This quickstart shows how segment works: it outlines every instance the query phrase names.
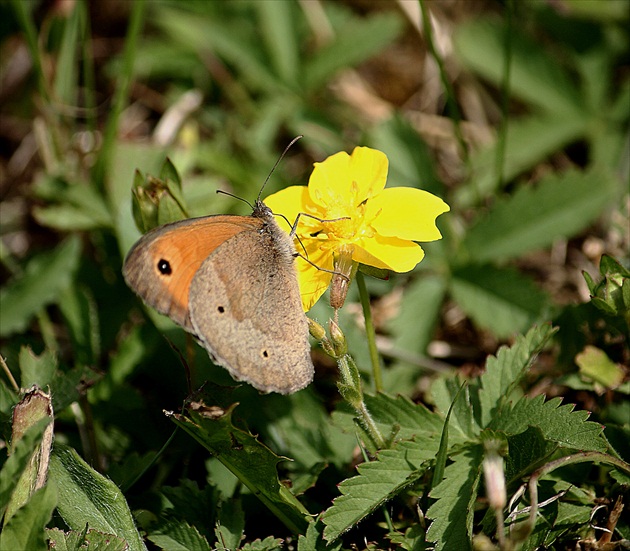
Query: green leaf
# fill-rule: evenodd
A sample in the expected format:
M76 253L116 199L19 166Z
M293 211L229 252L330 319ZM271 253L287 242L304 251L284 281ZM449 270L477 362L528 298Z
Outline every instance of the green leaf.
M38 197L47 200L50 204L46 206L34 208L34 216L40 224L62 231L77 231L112 227L112 217L102 196L91 183L79 181L70 183L56 178L45 177L37 183L35 191Z
M483 449L481 445L474 445L453 458L453 463L446 467L444 480L430 492L430 497L436 500L427 511L426 516L433 520L427 532L426 540L435 542L435 550L453 550L464 551L471 550L473 516L483 457Z
M205 406L201 400L196 400L195 410L188 411L186 416L179 414L169 414L175 423L182 428L215 456L273 512L290 529L296 533L303 533L307 524L306 517L308 513L298 500L279 482L276 465L281 459L249 433L234 426L231 418L235 405L230 406L226 409L215 406L211 407Z
M245 525L245 518L240 498L233 498L222 503L219 510L217 522L214 531L218 544L217 551L236 549L240 546L241 540L243 536Z
M257 12L262 36L270 62L274 66L274 71L280 80L287 84L295 85L299 82L300 74L300 63L298 58L300 46L296 31L297 24L296 13L296 5L290 2L255 2L253 5Z
M20 378L20 383L22 388L28 388L34 385L44 388L51 383L57 369L58 364L56 356L51 350L47 349L38 356L28 347L22 347L19 354Z
M469 230L463 244L470 258L479 263L513 258L532 250L548 247L557 239L571 237L590 225L601 213L605 206L613 200L618 185L616 179L602 171L592 170L585 172L570 170L562 174L553 174L540 180L536 187L522 186L511 196L498 202L491 211Z
M323 533L324 527L321 521L317 521L309 524L305 535L300 535L298 539L298 544L297 551L340 551L343 542L337 542L329 544L326 544L323 539Z
M343 481L338 487L342 495L334 500L333 504L321 517L325 525L324 538L328 541L333 541L407 486L419 479L428 469L438 450L438 440L434 437L424 435L416 437L413 441L404 441L397 444L393 449L380 450L375 461L360 464L357 468L359 475Z
M148 539L154 543L159 547L171 551L211 551L214 549L198 531L195 527L189 525L183 521L172 521L162 526L148 536Z
M46 530L46 536L49 541L49 548L58 551L126 551L128 548L127 544L123 539L110 534L106 534L93 530L87 530L87 526L83 531L70 531L66 533L57 528Z
M539 42L534 41L520 33L519 28L515 25L507 30L503 22L488 19L474 18L457 26L454 38L456 52L464 64L499 87L504 77L506 48L505 37L508 31L511 45L510 93L548 113L574 115L582 110L583 104L576 85L558 62L557 58L544 50Z
M403 27L401 19L396 12L377 12L376 14L364 19L356 18L346 22L343 28L339 29L334 41L317 51L307 63L304 70L305 78L305 89L310 92L314 92L320 88L341 69L355 66L379 52L399 35Z
M419 188L441 196L444 194L444 187L437 175L432 155L427 145L422 139L418 131L409 121L398 114L394 115L368 131L368 144L386 154L389 161L388 181L390 186L409 186Z
M175 9L162 7L154 12L154 23L164 30L175 43L179 43L199 54L206 56L209 52L219 56L237 68L239 74L244 81L255 90L277 91L283 88L283 84L272 71L260 54L260 47L252 47L257 39L253 34L251 27L235 25L233 20L205 17Z
M29 501L14 514L4 526L0 532L0 549L7 550L47 551L48 547L44 537L44 528L50 520L57 501L57 496L54 485L48 484L33 493Z
M207 540L211 540L214 534L213 530L217 513L217 509L220 502L220 493L214 485L207 485L201 490L195 482L184 478L177 487L162 487L162 493L171 505L164 511L164 516L168 521L175 520L182 520L196 528Z
M69 330L73 346L75 363L86 365L94 365L100 354L100 336L98 312L97 305L91 292L86 286L72 286L61 293L57 302Z
M456 399L461 391L462 383L459 377L442 377L435 380L431 387L431 396L438 410L446 414L450 411L449 428L449 433L448 437L451 442L451 445L465 443L477 439L479 432L479 427L473 414L474 409L470 393L470 385L465 386L463 390L463 398Z
M505 472L506 482L509 484L518 480L530 473L539 466L541 461L548 457L548 455L556 449L555 445L547 440L539 427L530 427L523 432L508 437L508 444L509 452L505 459Z
M511 268L499 268L489 265L468 265L456 268L451 284L451 292L455 300L465 313L479 326L490 330L497 336L501 338L509 337L514 333L525 330L541 317L543 309L547 302L547 295L543 292L528 278Z
M602 391L618 387L624 381L624 371L621 366L614 363L603 350L589 345L581 353L576 356L575 361L579 368L579 373L586 378L595 381L596 385L603 388Z
M488 427L495 417L500 416L500 412L510 398L513 390L531 366L545 344L555 331L550 325L543 325L532 329L524 336L519 336L514 344L510 347L502 346L497 353L496 357L492 356L487 359L485 371L476 382L479 389L480 414L482 427Z
M67 239L52 251L39 254L31 259L25 268L22 277L11 282L0 291L0 336L5 337L17 332L24 331L27 327L32 317L43 308L58 298L59 294L70 285L78 266L81 248L81 244L77 235Z
M50 423L50 419L42 419L26 430L26 431L17 442L13 442L11 453L5 461L0 472L0 518L2 518L11 499L13 493L17 486L23 474L28 467L31 459L42 439L43 433Z
M280 538L275 538L272 536L268 536L263 540L257 539L250 543L245 544L241 549L241 551L282 551L283 547L283 542Z
M451 415L457 402L466 386L465 382L460 385L459 389L455 395L451 404L449 407L443 426L439 447L436 457L435 467L433 473L430 488L431 489L438 485L444 479L444 473L448 456L449 446L449 428Z
M533 169L551 155L584 136L588 129L588 121L582 116L571 118L551 114L542 116L532 116L510 121L504 143L500 144L497 140L471 155L472 175L468 184L459 187L455 192L455 203L463 207L474 205L486 198L491 197L500 185L514 180L517 176ZM499 147L503 148L502 155L503 164L501 178L496 174L497 151Z
M364 402L382 434L389 434L395 424L398 430L395 436L402 440L408 440L416 436L436 437L441 433L443 421L439 415L430 411L423 405L414 403L406 397L402 396L393 397L382 392L375 395L364 394ZM333 414L334 423L348 432L353 433L355 428L354 418L356 414L350 407L342 403Z
M50 479L57 485L59 497L58 510L62 518L71 529L80 530L84 528L86 523L92 528L104 533L110 533L122 538L128 543L130 551L145 550L145 545L139 534L126 501L119 489L113 482L98 473L82 460L74 450L57 444L51 457L50 468Z
M521 433L529 427L538 427L547 439L556 443L562 447L584 451L595 451L604 452L608 451L608 445L602 435L603 426L595 422L587 421L590 413L586 411L574 411L575 404L561 405L562 397L554 398L546 402L544 396L540 395L532 399L524 397L516 403L511 411L503 411L502 415L494 418L490 428L504 431L509 435Z
M439 312L443 302L446 288L444 278L436 276L426 276L420 278L412 283L405 289L398 314L389 321L387 329L394 336L393 345L395 350L402 350L419 354L426 354L426 349L433 336L433 331L438 319ZM417 314L422 311L421 317Z

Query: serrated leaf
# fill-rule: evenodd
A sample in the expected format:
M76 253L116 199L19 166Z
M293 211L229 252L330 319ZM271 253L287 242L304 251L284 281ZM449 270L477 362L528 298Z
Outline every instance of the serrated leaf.
M278 538L274 538L273 536L269 536L262 540L258 539L246 544L242 547L241 551L282 551L283 545L283 541Z
M147 550L137 530L131 513L124 497L117 486L110 480L99 474L83 461L73 449L64 446L56 445L50 461L50 480L54 481L58 489L58 511L70 529L82 530L87 522L90 527L104 533L111 533L125 540L129 545L130 551Z
M430 492L430 497L436 500L428 510L426 516L433 520L427 532L426 540L435 542L435 551L446 550L455 550L462 551L471 550L473 513L481 471L481 466L483 458L483 450L480 445L476 445L453 457L453 463L446 467L444 480Z
M342 542L337 542L326 544L323 539L324 524L319 520L309 524L305 535L300 535L298 539L298 544L297 551L339 551L342 546Z
M376 395L364 394L364 401L367 408L383 435L388 435L391 431L394 424L397 428L396 439L407 440L419 435L428 436L436 436L441 433L443 421L440 416L430 411L421 404L416 404L406 397L402 396L393 397L381 392ZM333 422L349 432L354 432L355 425L353 420L356 415L350 407L343 402L333 414Z
M509 397L512 391L530 367L543 346L555 331L550 325L544 325L532 328L525 336L519 336L514 344L509 348L504 346L499 349L496 356L492 356L487 359L485 372L478 378L481 426L487 427Z
M234 405L224 409L217 407L207 407L201 401L197 401L195 409L188 411L187 415L169 414L175 423L182 428L213 454L275 514L288 528L297 533L303 533L307 525L306 517L308 513L298 500L279 482L276 465L282 459L261 443L252 434L234 426L231 419Z
M170 551L210 551L214 550L196 528L183 521L171 521L164 525L149 535L148 539L163 549Z
M571 170L561 174L553 174L541 179L536 187L523 185L512 195L498 202L489 213L469 229L463 244L471 259L478 263L514 258L526 252L550 246L557 239L571 237L590 225L601 213L604 207L613 200L618 184L613 177L602 171L593 169L587 172Z
M439 447L438 439L434 437L418 436L412 441L402 441L392 449L379 451L376 461L361 464L357 468L359 475L343 481L338 487L342 495L334 500L333 505L321 515L325 526L324 537L328 542L333 541L343 533L351 528L385 502L393 497L402 489L415 481L426 472Z
M536 286L532 280L512 268L498 268L491 265L466 265L455 270L451 284L451 292L455 300L465 313L479 326L491 330L497 337L506 338L515 333L524 331L541 316L543 309L548 302L547 295Z
M25 330L32 317L43 308L55 300L61 292L69 286L78 267L80 256L81 244L78 236L73 236L63 242L52 251L39 254L31 259L26 266L22 277L11 282L0 291L0 336L6 337L14 333Z
M511 411L503 411L501 415L496 417L491 424L491 429L504 431L509 435L521 433L529 427L538 427L547 439L556 443L562 447L584 451L595 451L604 452L608 450L606 442L602 436L603 426L595 422L587 421L590 413L586 411L574 411L575 405L571 404L561 405L562 398L558 397L545 402L545 396L539 395L532 399L524 396Z
M70 531L66 533L59 529L55 528L46 530L46 536L49 541L49 548L58 551L128 551L128 544L121 538L116 537L112 534L105 534L96 530Z

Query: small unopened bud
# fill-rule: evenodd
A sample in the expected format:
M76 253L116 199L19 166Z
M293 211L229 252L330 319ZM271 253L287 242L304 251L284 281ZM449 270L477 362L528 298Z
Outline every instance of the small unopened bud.
M347 353L347 342L344 334L337 323L331 319L329 322L329 327L330 339L335 351L337 357L341 356Z
M309 328L310 335L318 341L322 341L326 337L326 333L325 329L322 325L315 321L307 317Z

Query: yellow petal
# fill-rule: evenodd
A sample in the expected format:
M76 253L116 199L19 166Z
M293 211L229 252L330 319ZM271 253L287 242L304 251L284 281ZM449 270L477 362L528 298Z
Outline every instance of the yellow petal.
M327 210L331 208L335 208L339 205L347 205L352 199L350 195L350 156L345 152L340 152L328 157L324 162L318 162L314 163L314 168L309 179L308 189L311 198L313 202Z
M276 219L281 228L289 232L299 213L312 212L315 207L310 200L308 190L306 186L291 186L267 197L264 202L272 211L276 215ZM308 218L304 217L300 217L299 225ZM287 217L285 221L283 217Z
M308 311L317 301L329 286L332 276L330 272L324 270L333 270L333 255L326 242L319 241L315 239L310 239L303 243L308 255L308 261L303 258L304 254L304 249L299 251L301 255L296 260L300 290L304 311ZM297 247L302 248L298 243Z
M377 196L367 202L365 218L380 235L387 236L395 236L403 239L426 242L436 240L442 237L435 223L437 216L450 210L449 206L440 198L426 191L407 187L386 188Z
M378 235L369 239L365 239L355 245L355 251L353 255L353 260L378 268L383 268L402 273L412 270L424 257L424 252L421 247L414 242L393 237L386 237Z
M379 193L385 186L388 168L388 159L382 152L364 147L356 147L351 156L344 152L337 153L329 157L323 162L314 164L314 169L309 180L309 191L311 199L317 204L329 211L333 217L338 216L342 209L353 209L367 199Z
M379 194L385 187L388 171L388 160L386 155L380 151L365 147L356 147L353 151L350 162L350 171L352 175L352 180L358 185L357 196L358 202L352 206L356 207L362 202Z

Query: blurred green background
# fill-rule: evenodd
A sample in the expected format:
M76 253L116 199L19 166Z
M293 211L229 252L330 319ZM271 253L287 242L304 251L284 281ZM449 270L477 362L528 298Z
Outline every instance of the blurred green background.
M140 234L132 218L131 189L136 171L157 176L167 156L180 174L189 216L248 212L247 205L215 192L218 188L252 201L287 142L303 134L272 175L265 195L289 185L306 185L313 163L361 144L382 150L390 160L389 186L416 186L444 198L452 210L437 221L445 239L424 245L426 258L412 273L368 280L387 390L422 402L433 379L446 373L478 374L488 355L536 322L554 321L560 328L552 353L531 373L530 389L575 400L605 421L608 407L581 377L575 358L588 344L601 348L613 364L629 365L627 322L612 315L602 326L602 313L592 306L582 270L596 277L603 253L628 265L630 79L628 69L628 4L625 0L534 2L246 0L235 1L103 0L98 2L18 0L0 3L0 352L22 388L34 383L53 388L57 439L92 457L93 463L124 487L164 443L173 429L161 410L178 410L187 393L183 366L163 335L189 358L195 388L206 380L231 386L232 379L170 322L143 308L121 279L122 258ZM316 382L298 397L262 396L246 385L234 390L240 418L273 450L296 460L281 467L297 486L308 488L327 469L308 498L316 511L329 504L336 483L349 475L355 441L331 426L329 414L337 402L335 363L315 348ZM127 496L133 509L152 510L155 493L164 485L211 478L230 496L236 483L188 437L180 434ZM369 359L356 294L352 294L340 317L352 353L370 389ZM247 523L249 537L283 533L277 521L266 512ZM0 385L3 436L9 439L11 407L17 399L5 377ZM76 402L94 428L93 442L87 444L77 422ZM308 315L324 324L332 314L324 297ZM244 504L259 514L259 504Z

